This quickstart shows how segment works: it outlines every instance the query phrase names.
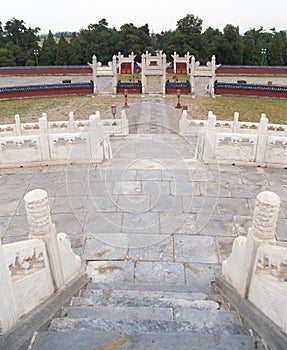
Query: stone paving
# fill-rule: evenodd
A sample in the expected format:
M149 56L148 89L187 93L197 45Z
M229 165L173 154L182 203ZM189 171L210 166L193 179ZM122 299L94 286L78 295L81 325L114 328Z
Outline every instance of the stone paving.
M187 285L196 290L207 293L212 292L210 282L220 270L222 261L229 255L234 238L239 235L245 235L251 224L254 204L256 195L263 190L271 190L278 193L282 201L277 236L283 245L287 240L286 226L287 222L287 169L277 169L236 166L206 165L195 159L196 138L184 138L175 133L150 133L159 129L150 128L145 134L131 134L125 138L111 138L115 158L97 166L68 164L61 167L45 167L26 169L13 169L1 170L0 179L1 192L0 201L0 226L4 244L27 238L28 229L23 201L24 194L31 189L40 188L48 192L52 216L58 232L66 232L71 237L73 249L89 262L88 271L93 280L108 283L116 280L132 283ZM146 126L151 117L142 103L140 121ZM161 118L164 125L164 114L159 107L150 111Z

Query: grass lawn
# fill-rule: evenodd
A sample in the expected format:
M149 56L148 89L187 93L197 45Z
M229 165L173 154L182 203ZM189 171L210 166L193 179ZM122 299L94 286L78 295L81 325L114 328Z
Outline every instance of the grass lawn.
M239 121L246 121L259 122L262 113L266 114L270 123L287 124L287 100L281 99L262 98L250 97L237 97L225 96L217 97L213 99L209 97L196 97L195 99L191 99L188 97L182 96L182 104L188 104L189 116L194 119L206 119L208 111L212 111L216 115L218 120L229 120L233 119L234 112L239 112Z
M4 100L0 100L0 124L10 123L14 123L14 115L19 114L22 122L37 121L43 112L47 113L49 120L67 120L69 111L75 112L75 119L88 119L89 115L94 113L99 110L102 117L111 118L111 106L116 104L118 116L124 103L124 95L119 95L115 97L109 96L98 96L94 97L88 96L68 96ZM213 99L208 96L191 98L191 96L181 95L181 105L187 104L189 118L198 119L206 119L208 111L211 110L220 119L232 120L234 112L239 112L240 116L239 121L259 121L261 114L265 113L271 123L287 124L287 100L249 97L232 97L224 96ZM171 111L177 103L177 97L174 95L169 95L163 100L168 107L169 105ZM143 98L139 95L128 95L128 102L130 106L141 102Z

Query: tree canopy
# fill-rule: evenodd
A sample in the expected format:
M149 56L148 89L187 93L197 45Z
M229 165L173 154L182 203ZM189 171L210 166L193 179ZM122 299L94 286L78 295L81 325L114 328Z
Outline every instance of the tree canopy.
M4 25L0 22L0 66L31 65L38 63L42 65L61 65L86 64L91 61L93 55L97 56L98 60L105 64L111 61L113 55L119 52L127 56L132 50L137 56L136 60L140 61L142 52L148 51L154 54L157 50L162 50L170 57L175 51L182 56L188 51L192 54L203 64L210 60L212 55L215 55L218 63L227 64L260 65L262 61L262 49L266 49L264 60L264 65L287 65L287 36L286 31L277 32L274 27L267 31L262 27L249 29L244 34L240 34L239 28L231 24L227 24L222 31L209 27L203 31L203 20L191 14L187 14L184 18L178 20L175 30L163 31L159 33L150 33L148 24L138 27L131 23L123 24L120 29L110 28L107 20L103 18L97 23L89 24L86 29L81 29L77 32L58 32L54 34L50 31L46 36L39 35L40 28L27 27L24 21L13 18ZM35 59L34 50L39 50L39 61Z

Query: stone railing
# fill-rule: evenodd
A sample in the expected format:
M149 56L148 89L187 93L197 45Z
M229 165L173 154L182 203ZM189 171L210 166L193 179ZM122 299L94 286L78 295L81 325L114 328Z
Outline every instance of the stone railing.
M280 200L277 194L270 192L262 192L257 196L252 225L248 232L247 237L243 236L237 237L233 244L232 252L228 258L223 262L222 269L223 279L235 289L242 298L246 298L260 310L264 314L269 318L287 335L287 247L277 245L276 238L275 239L277 221L280 207Z
M0 162L1 166L17 165L21 166L25 165L42 164L59 164L69 162L86 162L99 163L106 159L112 158L112 153L109 136L114 135L120 136L127 135L129 131L128 121L124 110L122 110L120 119L111 119L101 120L99 112L95 115L91 115L89 120L85 120L75 121L73 113L69 113L69 121L60 121L48 122L45 112L38 122L32 123L20 123L20 119L18 115L15 116L15 124L0 125Z
M212 163L216 162L223 163L257 165L265 166L269 164L280 166L286 166L287 162L287 125L270 124L265 114L262 114L261 119L259 123L245 122L239 122L239 114L235 112L233 121L223 121L217 120L215 115L209 111L207 120L191 120L187 119L187 112L183 111L182 117L180 121L180 134L185 135L192 135L199 136L200 148L202 151L198 156L203 158L206 163Z
M20 317L29 312L54 293L63 288L81 273L81 262L80 257L75 255L71 248L69 237L64 233L56 233L55 225L51 222L50 210L48 202L47 193L42 190L38 189L28 192L24 198L29 228L29 240L3 245L0 240L0 313L0 332L4 333L19 321Z
M47 118L47 124L48 132L52 134L65 133L69 133L82 132L86 131L90 126L90 119L86 120L74 120L74 113L70 111L69 116L69 120L65 121L48 121L47 114L43 112L42 117ZM0 137L13 136L20 136L38 134L40 127L40 122L21 123L19 115L15 115L15 124L6 124L0 125ZM129 129L128 121L127 119L125 110L121 110L121 118L113 119L100 119L100 113L98 110L95 115L97 120L103 124L104 132L109 135L127 136Z

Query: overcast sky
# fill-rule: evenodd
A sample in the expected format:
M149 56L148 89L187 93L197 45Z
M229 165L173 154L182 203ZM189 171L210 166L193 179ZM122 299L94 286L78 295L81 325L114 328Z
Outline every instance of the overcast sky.
M203 30L210 26L221 30L229 23L240 27L240 34L251 28L258 28L262 25L266 30L275 27L277 31L287 29L287 0L236 0L188 0L106 0L50 0L46 1L36 0L8 0L1 2L0 19L4 25L8 20L14 18L25 21L27 27L41 27L41 33L46 33L51 29L53 33L60 31L76 31L87 28L89 24L94 24L105 17L110 27L115 27L119 29L122 24L131 23L137 26L148 24L150 31L157 33L171 29L175 30L177 21L189 14L197 16L203 20Z

